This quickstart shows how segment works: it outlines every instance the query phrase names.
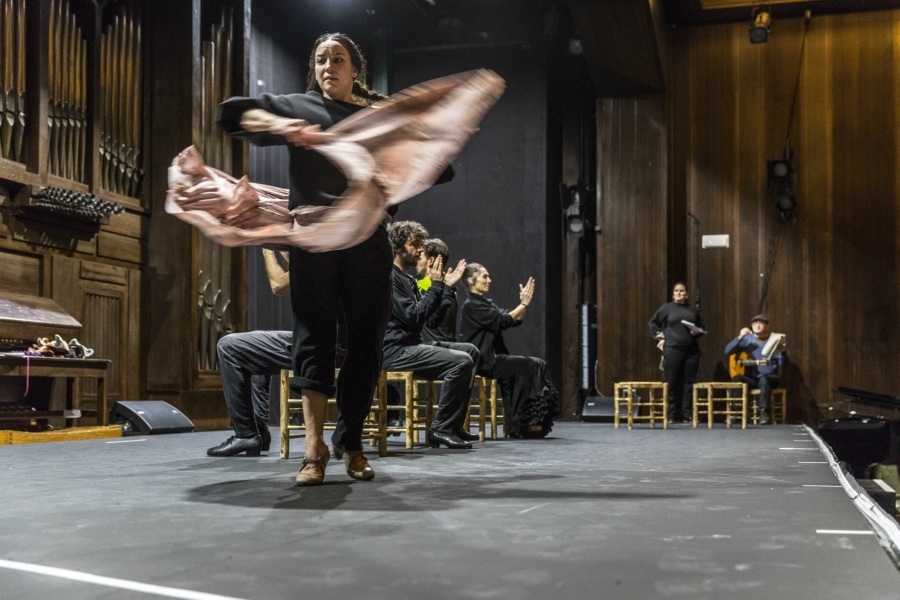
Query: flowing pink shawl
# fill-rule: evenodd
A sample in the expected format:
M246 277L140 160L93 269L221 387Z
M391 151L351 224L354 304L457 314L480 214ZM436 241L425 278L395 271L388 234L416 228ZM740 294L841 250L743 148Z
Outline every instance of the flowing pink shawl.
M505 84L497 74L483 69L429 81L407 89L354 114L325 131L312 135L309 148L321 153L340 169L349 182L346 190L331 206L301 206L288 211L288 190L249 182L246 176L239 179L205 165L199 152L192 146L179 153L169 169L166 211L197 227L204 235L224 246L262 245L276 247L292 245L316 252L349 248L367 239L382 222L388 208L426 190L444 172L476 130L483 117L504 92ZM277 132L301 122L270 115L261 121L241 123L247 130Z

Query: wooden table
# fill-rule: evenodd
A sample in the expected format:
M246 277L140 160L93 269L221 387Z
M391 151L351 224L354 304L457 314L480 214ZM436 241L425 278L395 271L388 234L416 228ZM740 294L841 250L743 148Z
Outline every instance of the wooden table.
M93 378L97 380L97 411L82 411L85 415L93 413L96 417L98 425L108 425L108 412L105 382L106 374L110 361L105 359L90 359L43 357L30 357L14 354L0 354L0 376L66 378L66 411L38 411L0 412L0 420L58 417L68 417L69 411L81 408L75 404L74 391L74 381L78 378Z

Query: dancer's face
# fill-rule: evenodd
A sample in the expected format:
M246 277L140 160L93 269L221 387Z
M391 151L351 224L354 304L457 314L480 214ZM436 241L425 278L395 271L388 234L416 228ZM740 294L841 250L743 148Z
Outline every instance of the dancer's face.
M328 40L319 45L315 52L315 69L316 79L325 96L334 100L346 102L352 102L353 82L358 73L351 61L349 53L345 47L335 40Z
M471 290L473 292L480 295L484 295L489 292L491 281L490 276L486 268L481 268L474 276L472 281Z
M688 293L686 287L681 284L677 284L673 289L672 295L674 303L685 304L687 301Z
M424 240L420 237L410 237L405 243L399 254L400 257L407 268L416 267L418 266L420 258L424 253Z

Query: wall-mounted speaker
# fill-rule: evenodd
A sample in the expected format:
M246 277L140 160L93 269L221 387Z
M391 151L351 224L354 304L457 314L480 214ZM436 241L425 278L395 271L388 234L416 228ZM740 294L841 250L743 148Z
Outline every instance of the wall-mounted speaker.
M137 401L117 401L111 407L109 413L109 424L120 424L123 428L123 435L146 435L172 433L190 432L194 430L194 425L182 412L164 401L154 400L141 400Z

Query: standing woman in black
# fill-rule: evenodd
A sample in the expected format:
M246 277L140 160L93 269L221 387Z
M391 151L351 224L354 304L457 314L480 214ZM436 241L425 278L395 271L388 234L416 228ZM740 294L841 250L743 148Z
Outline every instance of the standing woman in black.
M663 352L662 368L668 387L669 404L668 409L668 423L691 421L692 387L696 380L700 358L700 351L697 339L706 332L698 308L688 304L688 292L685 284L679 282L673 286L672 301L664 304L658 309L649 322L650 332L659 349Z
M382 362L382 340L390 313L392 254L385 227L378 227L370 238L351 248L317 253L290 247L290 283L293 318L293 366L301 387L306 434L304 459L296 478L297 485L321 485L330 453L323 434L327 400L334 394L340 411L332 441L336 457L343 457L348 475L356 480L370 480L375 476L362 451L363 422L370 409ZM356 44L343 33L321 35L314 44L309 63L306 94L277 95L263 94L257 98L232 98L221 104L219 121L228 133L261 145L284 145L289 153L290 187L289 208L307 205L328 206L344 192L348 182L342 173L321 154L305 147L306 125L297 125L275 134L264 132L252 133L241 128L241 119L246 111L261 109L282 117L302 119L325 130L382 97L364 86L366 63ZM335 363L338 310L344 308L348 348L338 379L335 383Z

